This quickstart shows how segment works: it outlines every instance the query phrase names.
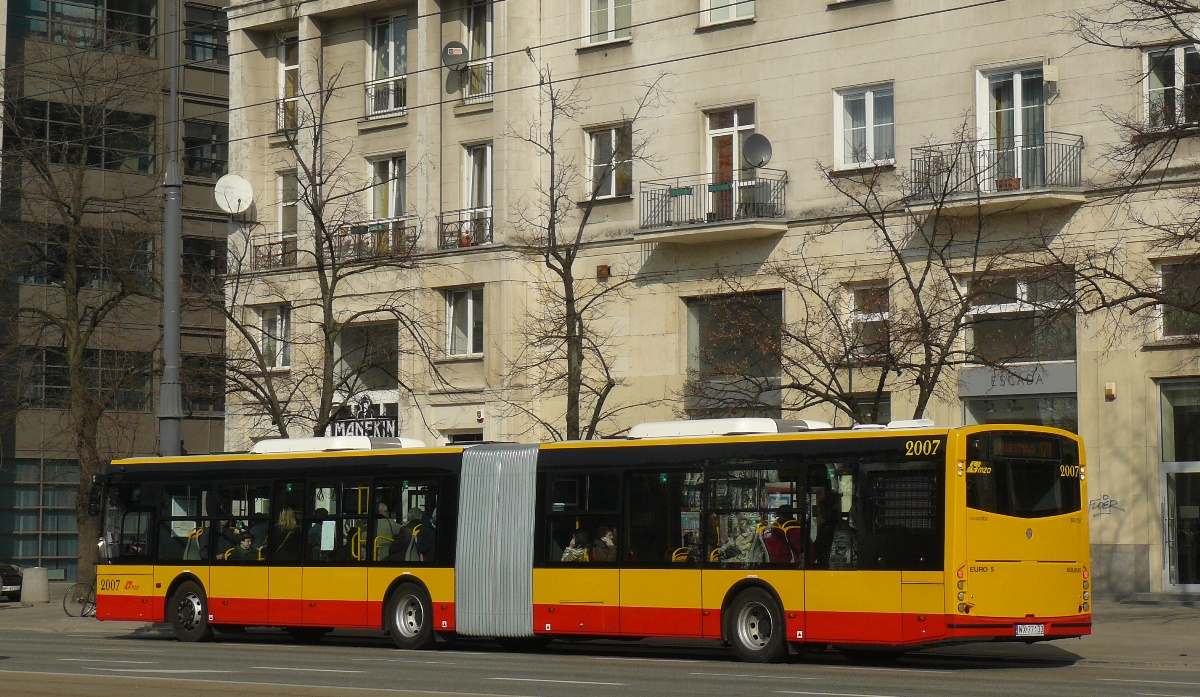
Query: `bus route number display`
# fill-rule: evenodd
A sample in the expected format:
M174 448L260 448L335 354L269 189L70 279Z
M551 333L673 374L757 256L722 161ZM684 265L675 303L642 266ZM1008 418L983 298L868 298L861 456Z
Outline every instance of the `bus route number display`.
M939 454L942 439L915 439L905 441L905 457L929 456Z

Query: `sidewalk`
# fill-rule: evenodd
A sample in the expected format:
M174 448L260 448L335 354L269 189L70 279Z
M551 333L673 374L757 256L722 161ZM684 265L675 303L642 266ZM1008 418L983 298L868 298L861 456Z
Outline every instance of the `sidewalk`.
M60 633L104 634L159 633L170 634L170 628L165 625L154 625L142 622L117 622L111 621L101 622L91 618L73 618L66 615L62 603L64 595L72 583L68 582L50 582L49 587L50 602L24 607L20 602L0 602L0 629L16 629Z

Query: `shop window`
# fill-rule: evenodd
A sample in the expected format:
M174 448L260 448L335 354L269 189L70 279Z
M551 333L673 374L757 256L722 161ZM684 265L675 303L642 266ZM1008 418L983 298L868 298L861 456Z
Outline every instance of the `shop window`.
M1200 381L1170 381L1161 384L1162 460L1168 462L1200 462Z

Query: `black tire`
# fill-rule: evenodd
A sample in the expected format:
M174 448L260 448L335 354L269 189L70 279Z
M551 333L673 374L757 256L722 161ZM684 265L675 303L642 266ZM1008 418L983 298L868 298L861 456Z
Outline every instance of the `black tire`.
M409 650L429 649L434 643L432 604L426 592L417 585L407 583L396 588L389 598L384 613L383 623L393 641L398 648Z
M319 627L294 626L285 628L285 630L294 641L307 644L316 643L332 630L331 628Z
M851 663L859 665L889 665L894 663L904 655L905 651L897 649L855 647L839 646L838 649Z
M86 607L89 601L89 597L90 585L83 583L75 583L68 588L63 598L63 607L66 614L71 617L78 617L85 616ZM94 607L94 595L91 600Z
M21 598L21 591L17 591L8 594L7 597L10 601L15 602L19 602Z
M208 623L207 598L202 586L193 581L182 582L172 595L167 607L167 618L170 622L178 639L185 642L210 641L213 636L213 627Z
M725 638L730 644L734 652L741 661L756 663L769 663L782 661L787 656L786 629L782 611L774 597L764 589L755 587L746 589L737 595L725 612L724 619Z

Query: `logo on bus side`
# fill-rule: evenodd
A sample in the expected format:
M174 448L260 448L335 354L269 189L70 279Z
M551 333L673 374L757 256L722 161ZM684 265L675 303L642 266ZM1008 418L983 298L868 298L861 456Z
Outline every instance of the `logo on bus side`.
M972 461L968 466L965 473L974 474L992 474L992 467L983 465L982 461Z

